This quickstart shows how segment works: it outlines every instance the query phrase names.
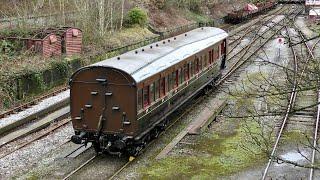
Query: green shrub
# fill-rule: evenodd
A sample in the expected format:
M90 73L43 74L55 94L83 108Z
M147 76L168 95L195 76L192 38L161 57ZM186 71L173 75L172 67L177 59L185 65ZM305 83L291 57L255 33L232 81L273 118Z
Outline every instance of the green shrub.
M62 75L68 75L70 67L69 69L69 65L67 60L63 60L61 61L53 61L49 64L51 64L51 68L54 69L56 69L60 74L60 75L64 76Z
M147 18L147 13L143 10L137 7L136 7L132 9L131 9L126 16L126 25L129 26L137 25L144 26L147 22L148 16Z

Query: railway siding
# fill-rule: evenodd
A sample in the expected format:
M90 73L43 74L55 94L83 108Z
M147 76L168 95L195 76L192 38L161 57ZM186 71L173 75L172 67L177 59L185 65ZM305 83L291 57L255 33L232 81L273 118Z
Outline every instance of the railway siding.
M207 102L205 108L199 113L197 117L195 117L193 121L183 130L159 153L156 157L157 160L165 158L170 151L188 134L192 135L199 134L199 133L204 131L208 126L220 113L224 108L227 105L226 100L220 100L217 98L213 98L215 99L211 99L208 103Z

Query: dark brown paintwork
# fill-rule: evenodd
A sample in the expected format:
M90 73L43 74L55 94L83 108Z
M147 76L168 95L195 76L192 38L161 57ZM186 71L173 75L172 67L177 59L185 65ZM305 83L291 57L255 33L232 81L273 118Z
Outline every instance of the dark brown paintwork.
M132 56L125 56L127 64L123 63L121 58L113 59L112 63L107 60L98 63L81 69L72 76L70 84L71 88L71 112L72 120L76 135L73 138L75 143L82 143L77 140L81 138L86 141L90 141L105 150L110 150L108 145L121 149L121 142L127 144L131 153L130 146L139 147L141 143L148 139L149 135L155 133L156 127L163 127L166 117L191 98L201 91L205 87L219 77L223 68L221 65L222 61L221 57L225 57L227 49L222 46L223 42L226 42L226 38L221 38L221 41L202 49L195 51L186 58L180 58L177 63L155 73L149 73L147 77L135 79L128 67L136 68L142 64L134 64L134 61L146 62L137 58L134 52ZM201 57L207 57L207 66L184 82L168 92L167 89L165 95L141 109L137 110L137 99L138 89L148 86L155 81L170 74L192 62ZM209 65L209 52L213 50L218 55L214 57L214 63ZM101 117L105 117L105 121L101 133L99 133L99 124ZM123 115L125 111L126 117L126 121L130 122L123 123ZM124 70L120 70L113 67L123 68L124 65L128 65ZM119 112L111 108L119 105ZM105 96L106 93L113 93L109 98ZM103 79L107 79L107 83L103 86ZM139 55L145 59L148 55ZM92 96L91 92L99 93ZM162 51L166 52L166 48L162 48ZM166 54L157 53L161 56ZM168 88L166 79L166 89ZM83 108L83 113L80 112ZM200 31L197 33L204 33ZM156 60L158 58L152 57Z
M71 115L74 129L96 132L100 116L103 115L106 119L102 132L108 134L119 133L123 133L127 135L133 135L137 126L136 121L136 88L134 80L127 74L122 71L113 68L105 67L89 67L79 70L73 77L71 83ZM129 125L122 125L124 111L126 114L126 119L132 123ZM107 79L107 84L105 85L95 79ZM82 116L82 120L76 120L76 117L81 117L81 111L82 107L84 111ZM121 108L118 110L113 110L112 107L117 107ZM106 96L105 93L112 93L112 96ZM92 105L92 108L85 107L85 105ZM91 92L97 92L97 95L92 95Z

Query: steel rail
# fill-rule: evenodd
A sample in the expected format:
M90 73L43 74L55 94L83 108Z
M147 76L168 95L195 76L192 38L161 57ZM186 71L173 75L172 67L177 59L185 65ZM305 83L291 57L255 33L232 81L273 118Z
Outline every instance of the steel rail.
M266 177L271 164L274 158L275 153L277 148L282 134L285 127L287 123L287 120L289 116L289 114L293 106L296 94L297 82L297 73L298 69L297 60L297 56L295 51L293 47L291 47L291 49L293 56L295 67L294 77L295 77L294 83L290 97L289 103L288 103L286 112L285 116L282 121L281 127L279 131L275 142L273 146L271 154L266 167L263 174L262 179L263 180L265 180ZM286 30L288 34L289 42L291 42L291 38L288 30L286 26Z
M67 120L63 120L57 124L51 127L47 130L38 134L38 135L18 146L18 147L0 156L0 160L1 159L15 152L28 145L37 140L38 140L54 131L59 128L65 125L71 121L71 119L65 119ZM68 142L71 140L66 141Z
M262 44L258 47L254 53L253 53L248 57L244 59L241 62L241 60L247 53L251 47L252 45L252 43L257 41L263 35L270 31L266 31L261 35L256 37L250 44L251 46L247 46L244 54L242 54L238 61L233 64L230 68L230 70L214 85L217 86L218 86L222 84L238 69L244 64L257 52L266 44L271 40L274 36L275 35L283 29L285 27L282 27L280 28ZM280 22L275 25L275 26L279 24L281 21ZM285 19L284 17L283 22ZM234 57L233 55L232 59ZM291 15L290 13L289 15Z
M198 98L195 103L193 103L191 107L190 107L186 110L177 118L175 118L175 120L171 122L167 128L158 135L161 136L170 129L172 128L175 123L176 123L183 117L188 113L191 112L189 111L198 105L198 104L204 100L205 96L202 96ZM127 162L110 177L108 178L109 180L113 179L118 175L127 167L135 161L136 161L137 158L131 156ZM68 179L96 158L98 155L96 155L81 165L70 173L64 178L62 179L64 180ZM143 152L150 146L156 142L157 138L155 138L144 147L141 152ZM212 89L211 91L213 91Z
M281 127L279 131L275 142L273 146L272 151L269 158L268 162L263 174L262 179L263 180L265 180L266 177L269 169L273 160L281 137L286 126L289 115L294 104L296 99L297 93L297 87L305 71L306 67L306 65L302 71L300 78L298 79L297 75L298 71L298 58L294 48L291 45L291 50L294 57L295 70L294 73L294 82L292 90L290 97L289 103L288 103L286 112L285 116L282 121ZM310 55L310 49L307 43L305 41L305 45L310 56L313 57L313 56L312 52ZM289 31L288 30L286 26L286 32L287 30L289 42L292 42ZM301 10L294 16L293 21L295 20L295 19L301 11ZM304 39L304 37L302 33L298 31L301 38ZM310 58L307 58L307 63L309 59Z
M313 180L314 176L314 168L313 168L315 161L316 154L316 150L318 138L319 125L320 117L320 89L318 89L317 92L317 96L318 96L317 100L318 104L317 109L317 117L316 117L314 133L313 140L313 147L312 151L311 164L312 168L310 168L309 180ZM318 40L314 45L312 48L312 52L314 53L314 49L315 51L317 45L320 41L320 39L318 39ZM314 60L314 55L313 58Z
M99 156L97 155L95 155L92 157L84 163L82 164L77 168L70 173L65 177L64 176L63 180L67 180L68 179L73 175L79 171L81 169L87 165L91 162L97 157Z
M257 32L252 40L242 49L240 51L236 53L232 56L227 59L227 61L231 61L229 60L233 59L238 56L239 53L245 53L243 54L239 57L239 59L243 58L243 57L248 51L252 45L252 43L256 42L261 37L268 32L269 32L270 29L278 25L283 21L285 21L286 17L283 18L283 19L278 22L277 23L276 21L272 27L268 27L268 30L265 31L261 34L258 33L260 32ZM270 18L269 21L266 22L260 25L259 30L264 26L269 23L271 23L273 18ZM288 12L288 15L290 15L294 12ZM230 54L229 52L228 54Z
M238 38L237 38L234 40L230 42L229 41L229 45L231 45L238 41L239 41L235 46L231 48L227 54L228 56L237 46L238 48L238 46L243 38L250 33L254 31L257 24L252 25L254 26L249 26L245 29L245 33ZM268 22L269 21L274 18L272 17L276 15L277 15L283 12L289 8L281 7L280 9L275 12L274 12L270 14L269 13L267 17L260 17L256 23L260 23L260 28L258 29L260 29L262 25L263 27L263 23L262 21Z

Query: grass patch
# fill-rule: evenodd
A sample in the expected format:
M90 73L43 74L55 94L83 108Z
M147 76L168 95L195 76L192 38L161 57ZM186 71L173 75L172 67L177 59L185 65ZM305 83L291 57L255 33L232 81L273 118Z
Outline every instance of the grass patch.
M147 168L141 168L140 170L142 179L173 179L177 178L182 179L217 179L220 177L232 174L266 161L266 157L262 150L259 147L252 144L247 139L247 135L245 130L243 124L236 120L231 120L231 119L224 122L225 126L230 126L230 124L237 124L239 125L228 134L220 131L213 133L206 133L200 136L197 144L189 147L195 152L193 156L181 156L169 157L160 161L152 161ZM249 125L253 132L259 132L259 127L254 122ZM242 147L244 146L249 148L251 152L249 152Z

